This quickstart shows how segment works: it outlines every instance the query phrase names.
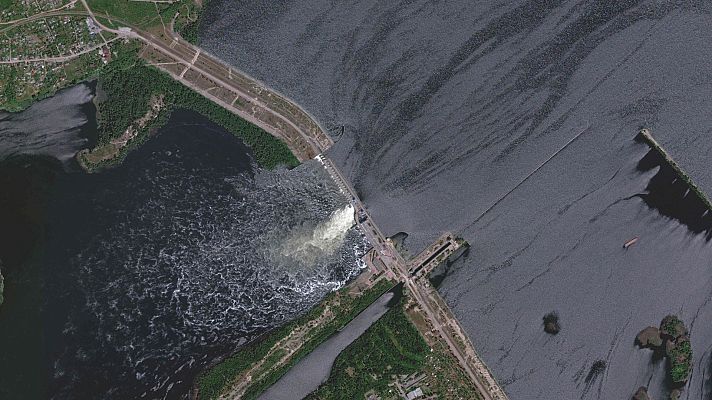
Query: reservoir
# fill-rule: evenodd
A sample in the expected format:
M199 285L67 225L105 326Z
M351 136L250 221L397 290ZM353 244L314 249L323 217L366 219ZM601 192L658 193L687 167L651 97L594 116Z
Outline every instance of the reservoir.
M107 399L148 398L185 398L196 374L213 359L226 355L258 335L296 317L359 273L364 246L362 235L354 228L348 204L318 162L307 162L294 169L264 170L254 164L249 149L226 131L197 114L176 109L169 122L119 166L92 175L81 172L71 158L64 156L86 146L93 117L90 86L78 85L0 122L1 133L32 131L32 145L4 140L0 144L0 178L3 189L0 195L0 251L5 279L5 302L0 309L0 398ZM62 115L72 117L62 129L51 121L62 121ZM59 152L55 145L56 135L62 136Z
M453 265L438 286L484 360L512 400L589 399L629 399L641 384L649 387L652 398L668 398L664 364L633 345L635 335L646 326L659 324L664 315L677 314L690 326L695 368L682 399L708 399L712 391L712 277L708 219L693 208L681 213L678 205L688 204L684 190L647 157L648 147L633 140L641 127L646 127L709 197L712 191L710 116L712 84L712 5L709 1L635 0L389 1L368 0L335 5L322 0L236 2L216 0L209 2L200 45L295 100L332 132L344 132L327 154L354 185L374 220L387 236L406 231L411 254L416 254L444 231L453 231L472 245L468 257ZM553 310L560 316L561 331L555 337L543 332L542 317ZM542 163L578 134L579 138L538 170ZM622 245L635 235L641 239L626 251Z

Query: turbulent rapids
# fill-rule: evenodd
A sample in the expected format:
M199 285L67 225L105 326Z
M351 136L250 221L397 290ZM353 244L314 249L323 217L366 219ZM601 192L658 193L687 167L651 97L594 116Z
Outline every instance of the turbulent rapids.
M281 264L296 263L301 266L306 267L313 265L321 258L332 256L340 247L350 229L354 224L354 209L350 204L333 212L328 220L320 222L314 227L302 226L290 232L285 239L278 245L272 255L274 260Z
M265 171L254 167L241 144L196 115L182 112L175 115L164 131L130 156L122 166L96 175L62 174L57 197L52 200L50 238L46 261L56 276L50 280L57 297L63 297L64 305L56 311L55 334L63 339L52 350L52 393L58 398L175 398L185 395L196 373L213 358L230 352L239 344L306 311L329 292L340 287L359 273L365 245L361 232L354 228L353 209L318 162L310 161L292 170Z

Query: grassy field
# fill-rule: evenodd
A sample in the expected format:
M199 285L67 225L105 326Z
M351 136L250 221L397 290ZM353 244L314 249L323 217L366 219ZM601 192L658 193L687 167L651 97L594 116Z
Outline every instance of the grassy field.
M95 14L100 15L108 15L137 26L146 27L160 24L159 14L155 4L150 2L135 2L127 0L87 0L87 3Z
M178 11L182 14L197 13L194 0L183 0L173 3L158 3L122 0L87 0L87 3L97 16L101 16L111 19L116 19L131 25L133 25L143 28L149 28L159 26L163 23L168 25L173 17Z

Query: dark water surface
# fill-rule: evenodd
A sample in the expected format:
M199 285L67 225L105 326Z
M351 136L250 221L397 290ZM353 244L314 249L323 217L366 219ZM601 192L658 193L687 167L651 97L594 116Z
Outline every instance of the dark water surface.
M649 148L633 140L640 127L645 126L707 193L712 193L711 151L712 79L712 2L699 0L589 0L383 1L333 2L324 0L239 2L215 0L209 4L201 39L211 52L269 84L304 106L325 128L346 131L329 153L356 185L372 215L388 234L405 231L416 252L447 229L463 235L473 247L465 261L453 265L439 288L464 325L480 353L512 399L614 399L630 397L639 385L649 385L654 399L666 397L664 362L652 362L650 352L633 347L634 335L645 326L657 324L668 313L677 313L690 326L695 357L694 372L682 399L699 399L712 397L712 252L705 215L689 208L684 191L667 172L644 161ZM553 337L543 332L542 317L553 310L560 316L561 332ZM508 192L580 132L581 136L503 199ZM635 235L639 243L625 251L621 245ZM606 367L590 373L597 360L606 360Z
M184 398L197 372L214 358L234 350L240 344L295 317L358 273L364 245L361 234L350 228L353 220L344 198L317 161L304 164L292 170L264 171L254 166L249 150L231 135L195 113L178 110L156 136L128 156L122 166L92 175L69 171L53 158L12 157L0 163L2 233L6 302L0 309L0 398L113 399L156 398ZM31 114L35 125L54 114Z

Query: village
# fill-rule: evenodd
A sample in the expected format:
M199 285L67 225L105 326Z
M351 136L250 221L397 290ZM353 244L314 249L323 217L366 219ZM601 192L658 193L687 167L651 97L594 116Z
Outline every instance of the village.
M51 94L70 83L86 78L109 61L111 56L110 43L116 39L115 35L105 32L101 32L91 19L78 12L80 8L73 2L61 0L40 1L18 0L0 13L0 80L3 84L3 89L0 93L0 102L7 111L16 111L25 107L27 103ZM60 8L67 14L34 19L26 16Z

